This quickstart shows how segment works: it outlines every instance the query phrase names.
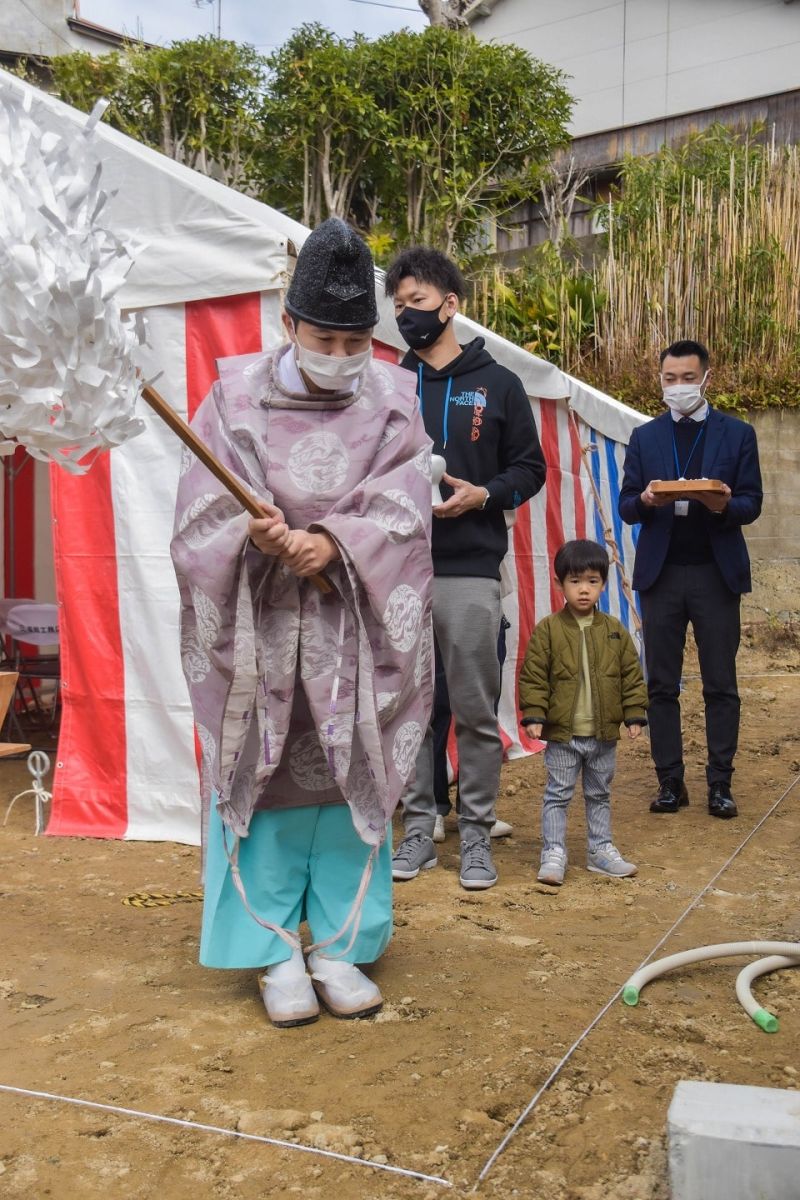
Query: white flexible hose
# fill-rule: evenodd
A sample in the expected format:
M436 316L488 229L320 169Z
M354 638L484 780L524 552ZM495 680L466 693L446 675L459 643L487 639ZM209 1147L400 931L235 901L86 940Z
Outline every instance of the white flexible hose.
M651 963L634 973L624 986L622 996L624 1003L631 1006L638 1004L640 992L647 983L674 968L712 959L746 955L768 955L773 956L750 965L741 972L737 981L737 995L746 1010L759 1026L769 1032L777 1030L777 1020L754 1001L749 989L749 983L758 975L782 966L800 966L800 943L769 941L751 941L714 944L674 954ZM745 980L741 992L739 985L744 975ZM774 963L768 968L764 963Z
M785 968L800 967L800 957L789 957L778 955L760 959L747 965L739 972L736 982L736 995L741 1005L759 1027L770 1033L778 1032L778 1020L772 1013L760 1006L753 996L751 990L752 982L760 976Z

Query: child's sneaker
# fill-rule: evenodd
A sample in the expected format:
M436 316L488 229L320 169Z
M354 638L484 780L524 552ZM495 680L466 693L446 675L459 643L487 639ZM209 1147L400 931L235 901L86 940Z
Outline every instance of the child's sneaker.
M539 882L559 887L563 882L568 860L566 851L558 848L552 848L542 853L541 864L537 878Z
M438 813L435 818L434 829L432 836L433 842L438 843L444 842L446 837L444 814Z
M612 843L606 843L593 852L589 852L587 858L587 869L591 872L613 877L630 877L637 874L637 866L623 859L620 853Z

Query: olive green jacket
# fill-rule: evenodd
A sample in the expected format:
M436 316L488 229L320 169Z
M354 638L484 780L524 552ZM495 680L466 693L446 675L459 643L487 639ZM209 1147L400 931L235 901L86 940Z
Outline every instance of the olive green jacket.
M562 610L543 619L536 627L528 644L519 681L519 697L524 723L543 723L542 739L557 742L570 742L581 673L581 647L580 628L566 605ZM595 737L599 740L619 740L620 723L646 725L647 691L635 646L628 632L616 618L595 610L593 623L585 630L595 721Z

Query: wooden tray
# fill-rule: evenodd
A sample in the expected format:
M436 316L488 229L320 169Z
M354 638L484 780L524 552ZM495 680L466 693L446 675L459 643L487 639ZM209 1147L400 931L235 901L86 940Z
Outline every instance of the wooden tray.
M725 494L725 486L719 479L689 479L685 480L670 480L652 481L650 490L656 495L675 497L683 497L701 493L720 494Z

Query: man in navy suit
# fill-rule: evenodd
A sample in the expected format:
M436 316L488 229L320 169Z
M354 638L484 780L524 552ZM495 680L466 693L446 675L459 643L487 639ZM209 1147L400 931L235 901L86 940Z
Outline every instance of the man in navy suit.
M620 517L629 524L641 524L632 584L640 594L648 683L651 750L660 788L649 809L657 813L676 812L689 801L684 779L679 693L687 625L691 621L698 650L706 718L708 803L710 815L724 819L738 816L730 785L738 739L740 710L735 663L740 639L740 595L751 590L749 558L741 527L758 519L763 499L756 438L751 425L710 408L704 394L709 375L709 352L700 343L682 339L661 353L661 384L668 411L634 431L626 455L619 505ZM682 500L667 500L651 488L659 480L717 478L725 484L723 494L699 492Z

